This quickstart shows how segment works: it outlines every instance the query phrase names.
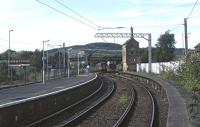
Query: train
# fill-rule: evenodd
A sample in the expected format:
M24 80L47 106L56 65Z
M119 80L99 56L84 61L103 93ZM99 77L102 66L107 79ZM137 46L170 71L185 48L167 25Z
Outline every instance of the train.
M116 72L116 62L112 61L110 62L101 62L96 64L96 70L99 72L104 72L102 73L111 72Z

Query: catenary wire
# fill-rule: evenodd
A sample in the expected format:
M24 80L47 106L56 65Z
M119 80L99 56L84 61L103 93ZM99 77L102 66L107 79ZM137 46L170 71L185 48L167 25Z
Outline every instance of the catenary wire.
M68 17L83 24L93 29L97 30L98 29L82 21L67 14L53 7L38 0L34 0L40 3L41 4L42 4L55 11Z
M174 31L182 25L184 24L182 22L180 23L173 28L169 30L170 32Z
M96 26L97 27L98 27L97 31L98 29L98 32L100 27L101 28L100 26L94 23L90 20L81 15L75 11L64 4L57 0L53 0L56 2L69 10L80 17L84 19L88 22ZM101 38L103 41L107 43L107 41L103 38Z
M198 0L196 0L196 1L193 6L190 12L187 17L187 19L189 19L193 12L198 2Z
M74 20L81 22L82 24L87 25L87 26L96 30L99 30L97 29L96 28L85 23L80 20L77 19L69 15L68 15L65 13L59 10L57 10L57 9L50 6L38 0L35 0L38 2L54 10L55 11L56 11L64 15L73 19ZM100 27L89 20L82 16L77 13L70 8L69 8L60 2L56 0L55 0L56 2L67 8L73 12L74 13L83 18L89 22L93 24L98 27ZM107 41L103 38L101 38L103 41L107 43Z
M193 6L190 12L187 17L188 20L192 14L194 10L196 5L197 5L198 1L199 0L196 0L196 1ZM182 21L181 23L174 27L173 29L169 30L170 32L174 31L182 25L183 25Z
M56 2L61 5L75 14L84 19L88 22L92 24L97 27L99 26L93 22L85 17L81 15L77 12L72 9L66 5L57 0L53 0Z

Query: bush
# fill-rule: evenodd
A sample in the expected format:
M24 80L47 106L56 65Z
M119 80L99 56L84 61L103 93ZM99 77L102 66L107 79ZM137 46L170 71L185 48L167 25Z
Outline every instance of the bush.
M180 82L184 84L185 84L186 87L193 91L199 91L200 89L200 54L194 53L189 55L185 58L183 63L182 63L177 71L177 75Z
M177 71L176 73L177 69L175 66L171 67L168 67L162 64L161 66L160 73L163 78L167 80L172 80L177 81Z

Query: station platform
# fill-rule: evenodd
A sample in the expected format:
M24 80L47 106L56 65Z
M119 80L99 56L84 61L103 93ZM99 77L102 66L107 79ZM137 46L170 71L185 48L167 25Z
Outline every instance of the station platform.
M155 78L154 76L154 80L155 79L161 83L165 90L167 94L169 106L168 113L167 127L187 127L191 126L190 123L187 110L187 106L185 101L184 99L179 92L173 85L168 82L165 81L160 78Z
M81 75L74 77L66 78L68 77L53 80L49 80L44 83L46 84L42 84L42 82L38 83L31 84L12 87L0 89L0 108L19 103L25 100L31 99L43 96L61 91L64 89L70 89L81 84L89 81L95 78L96 76L96 74L90 74L86 75Z
M187 111L187 107L186 103L184 99L179 92L173 85L168 82L164 80L160 77L156 75L147 74L143 73L131 73L133 72L129 73L132 74L140 76L146 77L155 81L159 83L164 89L167 95L169 107L168 108L168 116L167 123L166 127L190 127L191 125L190 121L189 120L188 112Z

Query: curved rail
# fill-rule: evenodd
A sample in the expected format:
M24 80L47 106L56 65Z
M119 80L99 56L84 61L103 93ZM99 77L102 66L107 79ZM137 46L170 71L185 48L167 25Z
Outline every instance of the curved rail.
M102 89L103 85L103 81L100 77L101 83L101 84L99 88L94 92L88 96L73 104L57 112L37 121L25 127L37 126L35 125L39 124L44 121L49 119L50 118L60 114L61 113L75 106L79 105L83 102L90 98L96 94ZM114 83L113 85L110 92L104 97L92 106L82 112L77 114L71 119L70 118L67 120L56 126L62 127L66 126L71 123L75 120L79 118L85 114L89 111L94 108L110 96L113 92L115 87L114 88Z
M125 118L128 114L130 112L135 100L135 91L131 86L131 98L130 102L127 107L126 109L119 119L113 126L114 127L118 127L122 124L125 119Z
M113 82L113 84L111 90L107 95L100 99L97 103L86 110L75 117L69 121L64 123L60 126L58 127L62 127L66 126L72 122L85 114L97 106L105 100L113 93L115 87ZM103 81L101 78L102 83L103 85Z
M152 94L151 93L147 88L143 86L143 87L149 95L151 99L152 105L152 112L151 119L149 127L153 127L154 126L155 116L155 101Z
M153 127L154 125L154 123L155 119L154 121L155 117L155 102L152 94L151 93L146 87L142 86L149 95L151 99L152 107L152 111L150 123L149 127ZM125 118L130 110L131 109L130 104L129 105L125 111L117 122L113 127L119 127L125 119ZM127 79L131 81L134 81L132 79L124 76L119 76L119 77ZM132 103L131 101L130 103Z
M26 98L19 100L14 101L3 104L0 104L0 108L3 108L15 105L22 103L29 102L27 101L32 101L42 98L52 95L54 95L58 93L73 89L79 87L88 83L96 79L97 78L97 74L95 74L95 77L87 81L80 83L77 85L76 85L62 89L47 93L39 95Z
M102 89L103 84L101 81L101 84L99 88L88 96L84 98L69 106L54 113L41 119L30 124L25 127L29 127L34 126L42 122L43 121L44 121L50 118L59 114L72 107L79 104L84 101L91 97L97 93Z

